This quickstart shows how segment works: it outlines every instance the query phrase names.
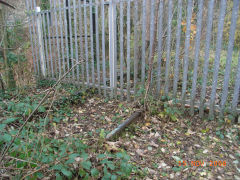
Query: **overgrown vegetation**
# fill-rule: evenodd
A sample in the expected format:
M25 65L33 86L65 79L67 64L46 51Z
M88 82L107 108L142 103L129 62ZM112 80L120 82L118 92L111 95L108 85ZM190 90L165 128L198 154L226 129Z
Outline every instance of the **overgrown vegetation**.
M148 96L148 110L145 121L140 121L130 126L111 142L105 140L106 134L119 124L141 104L141 100L132 104L104 99L97 96L97 89L88 89L79 91L79 87L62 84L43 105L39 107L38 111L24 128L20 135L13 144L1 165L1 174L14 179L39 179L46 177L60 179L141 179L159 177L163 178L184 177L206 177L215 176L220 168L224 168L222 177L234 177L239 170L237 169L239 153L235 147L240 144L238 131L239 127L233 124L229 117L222 121L211 121L197 118L189 119L178 106L178 103L164 96L161 101L154 101L154 97ZM52 81L39 80L36 88L27 87L18 91L8 91L0 96L0 149L3 150L4 146L8 144L15 135L23 122L42 98L46 92L56 82ZM194 166L186 167L182 164L188 160L190 161L203 160L207 166L200 171L194 170ZM208 163L217 160L226 161L226 166L213 169ZM225 149L226 145L231 149L230 154L222 151L221 147ZM232 172L231 176L225 174Z
M91 84L97 83L96 73L99 67L101 82L103 74L100 70L104 70L102 52L104 44L100 43L99 55L100 67L97 60L90 62L93 57L92 50L88 52L88 65L79 57L75 62L78 38L62 44L53 38L61 20L57 15L64 15L64 9L48 12L50 24L43 27L43 32L45 45L52 46L52 58L45 56L49 75L51 71L51 76L58 78L60 70L65 73L67 67L69 72L66 85L62 84L54 86L56 82L41 79L37 79L36 86L28 86L16 87L22 84L29 84L33 85L35 81L30 83L21 83L28 79L32 79L31 66L27 60L34 58L29 50L31 44L25 39L24 28L20 21L15 21L13 26L0 27L3 35L0 40L0 46L3 50L0 54L0 69L4 76L3 80L7 86L6 92L0 90L0 158L4 158L0 165L0 177L12 179L106 179L183 179L240 179L240 153L239 149L240 141L240 126L233 121L234 117L230 115L217 119L200 118L196 112L193 117L188 115L188 107L183 109L179 101L172 99L171 91L165 97L163 90L167 57L170 61L169 78L169 89L171 89L175 71L174 66L176 51L177 1L173 1L174 5L172 20L171 43L167 44L168 30L168 11L163 11L163 33L161 38L158 37L158 6L160 1L156 1L155 19L155 35L150 41L150 29L151 1L147 1L146 18L146 47L145 71L149 78L143 77L147 82L147 86L140 87L142 55L142 42L144 37L140 37L142 33L142 4L139 0L139 8L135 9L134 4L130 4L130 29L127 20L127 3L124 3L123 44L123 89L129 87L126 83L130 83L130 88L136 85L137 94L131 103L98 96L98 89L76 86L70 83L70 79L84 81L85 69ZM194 0L190 29L189 65L188 80L186 95L190 96L193 74L197 20L198 2ZM222 86L225 72L231 15L233 3L229 1L224 25L222 46L218 79L218 85ZM220 4L218 0L215 5L209 63L209 71L206 100L210 99L209 95L211 90L215 59L217 27ZM178 92L182 87L186 31L187 1L183 1L179 62L179 77ZM135 111L139 109L143 110L144 118L129 126L111 141L106 140L106 135L120 124ZM229 104L232 97L238 61L239 28L236 28L235 45L233 51L229 87ZM206 20L204 16L199 57L199 63L196 94L200 93L205 52ZM72 32L74 37L85 37L90 33L89 38L84 39L83 48L87 44L86 40L91 39L91 32L87 32L91 21L87 21L87 29L83 26L77 26L77 32ZM70 25L74 29L81 16L77 13L77 20L71 6L67 11L67 17L73 18L71 23L64 22L67 28L65 35L69 35ZM117 60L120 59L120 18L119 5L117 5L116 14L117 22ZM109 39L105 38L106 73L107 79L105 83L109 86L108 72L111 68L108 63ZM50 10L50 0L43 0L36 3L44 10ZM93 36L93 46L94 57L97 58L96 39L96 31ZM156 82L161 76L161 87L160 92L156 92ZM39 103L48 92L52 92L46 101L38 107ZM33 55L38 56L39 45L35 45L33 49ZM79 59L82 64L71 71L69 68L73 66ZM102 24L99 20L99 39L102 39ZM109 30L107 18L102 20L105 24L105 33ZM162 53L156 51L158 42L162 43ZM158 60L161 60L161 72L158 78ZM203 15L207 16L207 1L205 1ZM29 121L25 121L37 107L36 112ZM220 91L217 91L216 104L219 104ZM83 13L91 16L89 7ZM168 9L168 1L164 1L164 9ZM153 44L153 54L150 54L151 40ZM137 64L138 68L135 70L135 60L139 60ZM38 43L35 34L33 43ZM49 46L43 49L50 53ZM110 13L106 9L105 18ZM139 15L135 22L135 12ZM127 34L130 34L128 46ZM32 56L27 58L27 51ZM5 20L2 15L0 22ZM82 54L80 45L78 51ZM38 61L35 66L41 66ZM57 19L53 16L56 11ZM135 39L136 32L139 36ZM100 17L100 5L98 11ZM65 61L65 64L57 64ZM118 75L118 81L122 79ZM65 36L64 41L69 39ZM238 18L237 27L240 22ZM80 27L83 34L80 34ZM66 44L70 43L67 49ZM121 95L116 92L116 96ZM96 11L95 7L91 10ZM198 94L196 100L199 100Z
M15 141L2 165L7 168L2 172L4 173L6 169L15 179L26 178L36 179L48 176L53 176L59 179L64 178L71 178L75 177L87 179L100 177L103 179L117 179L118 176L123 178L138 173L138 167L129 162L130 158L124 151L113 153L101 150L96 150L83 141L81 133L76 134L58 138L52 138L47 135L47 131L53 131L59 123L68 123L68 119L73 117L72 107L75 105L79 106L95 93L95 90L89 90L77 92L77 87L73 86L60 86L58 90L67 95L58 97L50 109L51 99L43 105L39 107L38 111L31 120L24 128L20 135ZM41 93L30 96L32 89L25 89L22 93L11 91L1 94L0 109L1 120L0 129L0 149L2 149L11 141L12 137L16 135L18 128L23 122L26 117L30 114L44 95L41 91L45 90L47 86L52 84L53 82L40 81L38 91ZM103 146L104 139L104 135L99 131L99 141L98 145L99 149ZM93 157L92 152L95 153Z
M32 79L31 76L31 69L28 68L30 64L27 60L27 53L29 53L30 43L26 39L26 29L23 25L23 22L17 18L13 20L11 24L8 23L8 16L7 16L9 12L4 9L5 8L0 7L0 22L2 26L0 28L1 33L0 52L0 69L2 76L5 88L14 89L18 86L19 87L29 84Z

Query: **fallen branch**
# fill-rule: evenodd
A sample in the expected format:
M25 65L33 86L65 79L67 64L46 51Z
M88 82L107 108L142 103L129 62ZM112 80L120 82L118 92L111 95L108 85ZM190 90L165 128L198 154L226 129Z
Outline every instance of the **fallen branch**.
M141 116L142 112L143 111L139 111L135 112L126 120L115 129L109 133L106 137L107 140L111 139L111 138L120 132L126 127L133 122L138 118Z
M25 121L22 125L18 131L18 132L11 141L9 145L7 147L7 143L4 149L3 150L0 160L0 162L3 162L4 157L12 145L15 140L20 134L20 133L23 129L24 127L27 123L33 116L41 105L45 102L50 93L54 90L55 90L55 87L65 78L67 74L73 70L77 65L81 64L84 60L85 59L81 58L83 60L79 62L78 62L70 69L63 75L61 77L60 76L58 80L52 88L50 88L46 95L45 95L39 103L38 105L32 112Z

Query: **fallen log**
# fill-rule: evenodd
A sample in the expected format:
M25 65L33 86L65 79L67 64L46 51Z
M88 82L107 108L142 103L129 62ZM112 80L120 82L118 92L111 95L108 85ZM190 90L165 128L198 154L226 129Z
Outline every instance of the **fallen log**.
M109 133L106 137L107 140L111 139L111 138L120 132L126 127L133 122L142 115L142 111L137 111L135 112L127 119L115 129Z

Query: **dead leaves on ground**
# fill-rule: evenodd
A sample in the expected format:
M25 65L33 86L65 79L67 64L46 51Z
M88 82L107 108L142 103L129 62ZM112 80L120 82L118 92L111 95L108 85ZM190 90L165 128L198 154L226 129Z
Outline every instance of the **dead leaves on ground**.
M179 117L177 122L169 121L158 116L154 117L148 116L146 123L140 122L136 123L126 130L113 142L102 140L102 146L99 141L101 129L103 129L105 133L110 131L116 127L124 119L131 113L133 107L129 107L127 103L121 103L117 101L110 101L106 102L102 99L98 98L91 98L84 103L81 107L74 106L73 109L75 115L66 122L59 123L54 127L55 137L59 137L69 135L73 135L80 136L85 142L93 147L92 153L98 151L115 153L125 151L130 155L132 163L140 166L142 170L147 172L147 177L144 179L188 179L186 178L195 179L238 179L240 172L240 154L239 145L237 139L238 133L240 129L239 125L220 127L217 122L211 121L204 121L197 117L193 119L186 117ZM196 161L201 160L205 162L206 166L201 167L191 166L179 166L179 161ZM226 167L210 167L208 162L213 161L227 161ZM218 131L225 133L223 139L215 133Z

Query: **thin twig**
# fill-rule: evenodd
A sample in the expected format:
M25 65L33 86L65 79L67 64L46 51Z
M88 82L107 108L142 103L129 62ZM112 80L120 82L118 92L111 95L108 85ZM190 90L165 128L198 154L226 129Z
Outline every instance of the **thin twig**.
M50 110L51 109L55 99L55 97L57 93L57 89L55 89L54 92L54 94L49 108L45 117L44 122L44 133L46 130L46 121L49 114ZM41 148L40 153L41 156L42 152L43 148ZM38 143L41 137L40 135L38 141Z
M6 158L14 159L15 160L25 162L32 164L39 165L39 164L29 161L21 159L15 158L16 157L7 156Z
M22 178L20 179L22 180L31 175L44 169L49 167L51 164L55 163L56 166L58 164L62 161L60 160L64 160L67 158L65 157L61 158L63 159L57 160L57 162L53 162L49 164L44 165L42 168L38 169L37 169L26 175Z
M19 136L21 131L22 131L24 127L27 123L32 117L36 112L38 109L46 100L51 91L53 91L58 84L64 79L66 75L74 69L77 65L81 64L84 60L84 59L80 57L83 60L79 62L78 62L62 76L61 76L52 88L50 88L46 95L45 95L39 103L38 105L28 117L18 131L18 132L11 141L9 145L7 147L7 143L4 149L3 150L0 160L0 162L3 162L4 157L17 137Z
M46 120L52 107L55 100L56 95L57 93L57 89L55 89L54 92L52 100L49 108L45 117L44 124L44 132L46 128Z
M5 167L0 167L0 169L5 169L16 170L20 170L29 171L29 169L23 169L19 168Z
M28 174L27 174L22 178L20 179L22 180L31 175L44 169L49 167L49 165L47 164L45 165L39 169L37 169Z

